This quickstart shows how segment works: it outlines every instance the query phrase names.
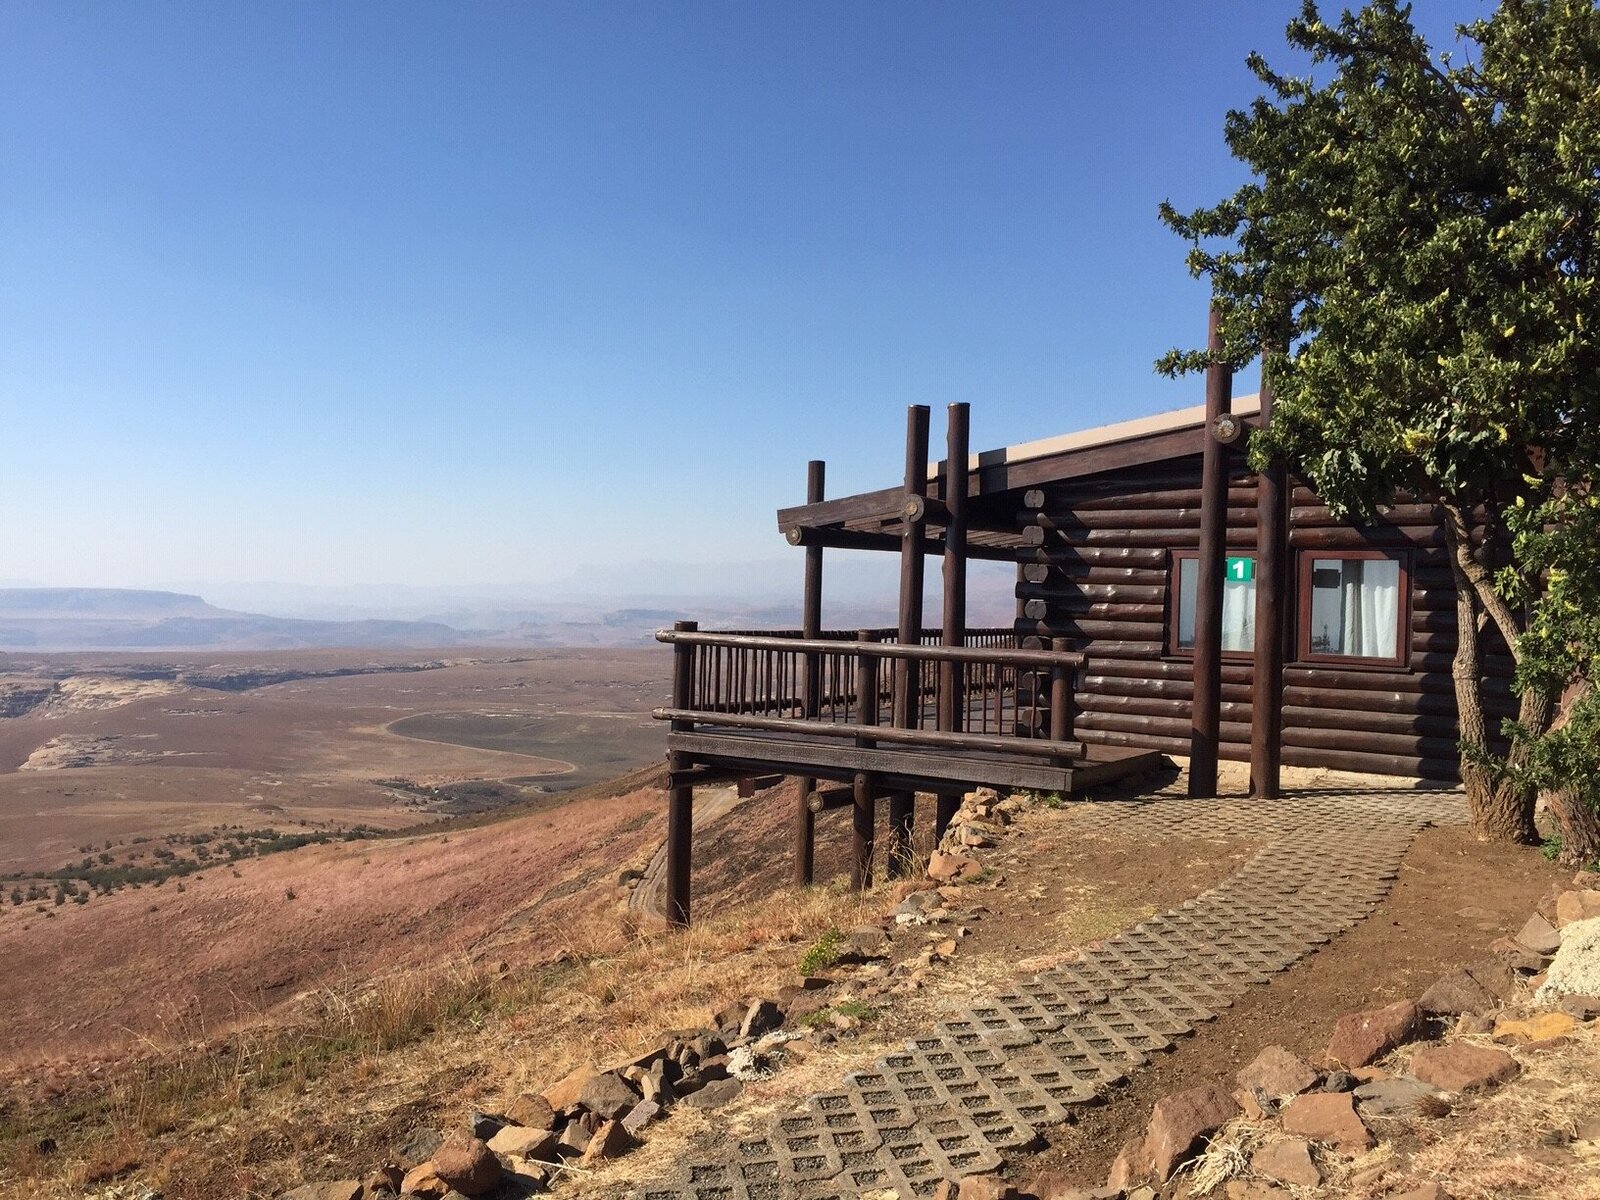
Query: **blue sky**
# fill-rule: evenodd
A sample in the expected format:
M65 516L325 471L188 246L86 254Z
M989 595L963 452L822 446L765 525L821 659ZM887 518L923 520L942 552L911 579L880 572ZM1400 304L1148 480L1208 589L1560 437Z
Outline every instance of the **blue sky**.
M1106 6L1072 3L8 3L0 4L0 391L6 443L0 580L131 587L172 580L542 586L642 559L709 564L785 557L771 511L802 498L805 460L827 458L833 493L888 484L898 474L905 405L932 404L937 442L947 402L971 401L976 445L1005 444L1200 401L1200 383L1158 379L1152 359L1203 334L1205 294L1154 213L1163 196L1185 207L1215 200L1242 180L1220 139L1222 115L1257 92L1242 62L1252 48L1287 63L1280 32L1299 0ZM1487 6L1463 0L1418 3L1418 23L1436 39Z

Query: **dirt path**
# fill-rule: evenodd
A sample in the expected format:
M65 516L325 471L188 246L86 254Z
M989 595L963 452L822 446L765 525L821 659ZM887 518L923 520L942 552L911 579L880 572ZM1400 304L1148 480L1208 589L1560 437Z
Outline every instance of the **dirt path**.
M664 840L658 848L628 897L628 910L664 919L667 844ZM736 785L730 784L721 786L696 788L694 800L694 819L698 831L734 809L741 802Z

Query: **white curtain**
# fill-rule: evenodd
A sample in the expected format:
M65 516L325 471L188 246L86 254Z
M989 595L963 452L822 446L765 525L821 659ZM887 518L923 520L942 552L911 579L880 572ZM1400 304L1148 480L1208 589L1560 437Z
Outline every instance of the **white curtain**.
M1226 652L1253 652L1253 634L1255 603L1255 583L1253 579L1245 582L1227 581L1224 590L1222 648Z
M1368 657L1393 658L1397 656L1397 630L1399 595L1399 567L1395 561L1373 559L1362 564L1358 628L1360 632L1359 647L1349 652Z

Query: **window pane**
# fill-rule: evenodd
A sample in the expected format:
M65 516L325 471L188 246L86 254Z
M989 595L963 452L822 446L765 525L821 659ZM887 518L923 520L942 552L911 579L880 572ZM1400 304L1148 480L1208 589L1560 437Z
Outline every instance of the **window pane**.
M1394 659L1399 658L1398 632L1400 570L1398 562L1390 559L1356 559L1318 558L1312 561L1309 648L1317 654Z
M1255 585L1254 580L1254 560L1250 558L1229 557L1223 590L1222 647L1224 651L1249 653L1253 650ZM1184 558L1176 560L1177 578L1177 640L1175 649L1190 650L1194 649L1198 583L1198 559Z

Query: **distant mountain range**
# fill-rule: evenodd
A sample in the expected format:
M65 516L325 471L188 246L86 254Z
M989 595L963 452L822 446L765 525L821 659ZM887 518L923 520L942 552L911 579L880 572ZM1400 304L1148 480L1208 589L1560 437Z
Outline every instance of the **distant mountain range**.
M293 615L273 615L213 605L200 595L177 591L106 588L0 587L0 652L358 649L444 649L456 647L623 646L650 644L654 631L681 618L699 619L703 628L780 628L798 625L798 595L786 603L770 594L731 591L715 598L648 594L520 600L509 596L417 596L387 605L350 603L296 604ZM892 624L895 602L891 589L878 593L825 590L825 624L834 628L857 628ZM1011 582L997 575L968 590L970 621L974 626L1009 624L1012 615ZM937 592L928 597L928 625L937 625Z

